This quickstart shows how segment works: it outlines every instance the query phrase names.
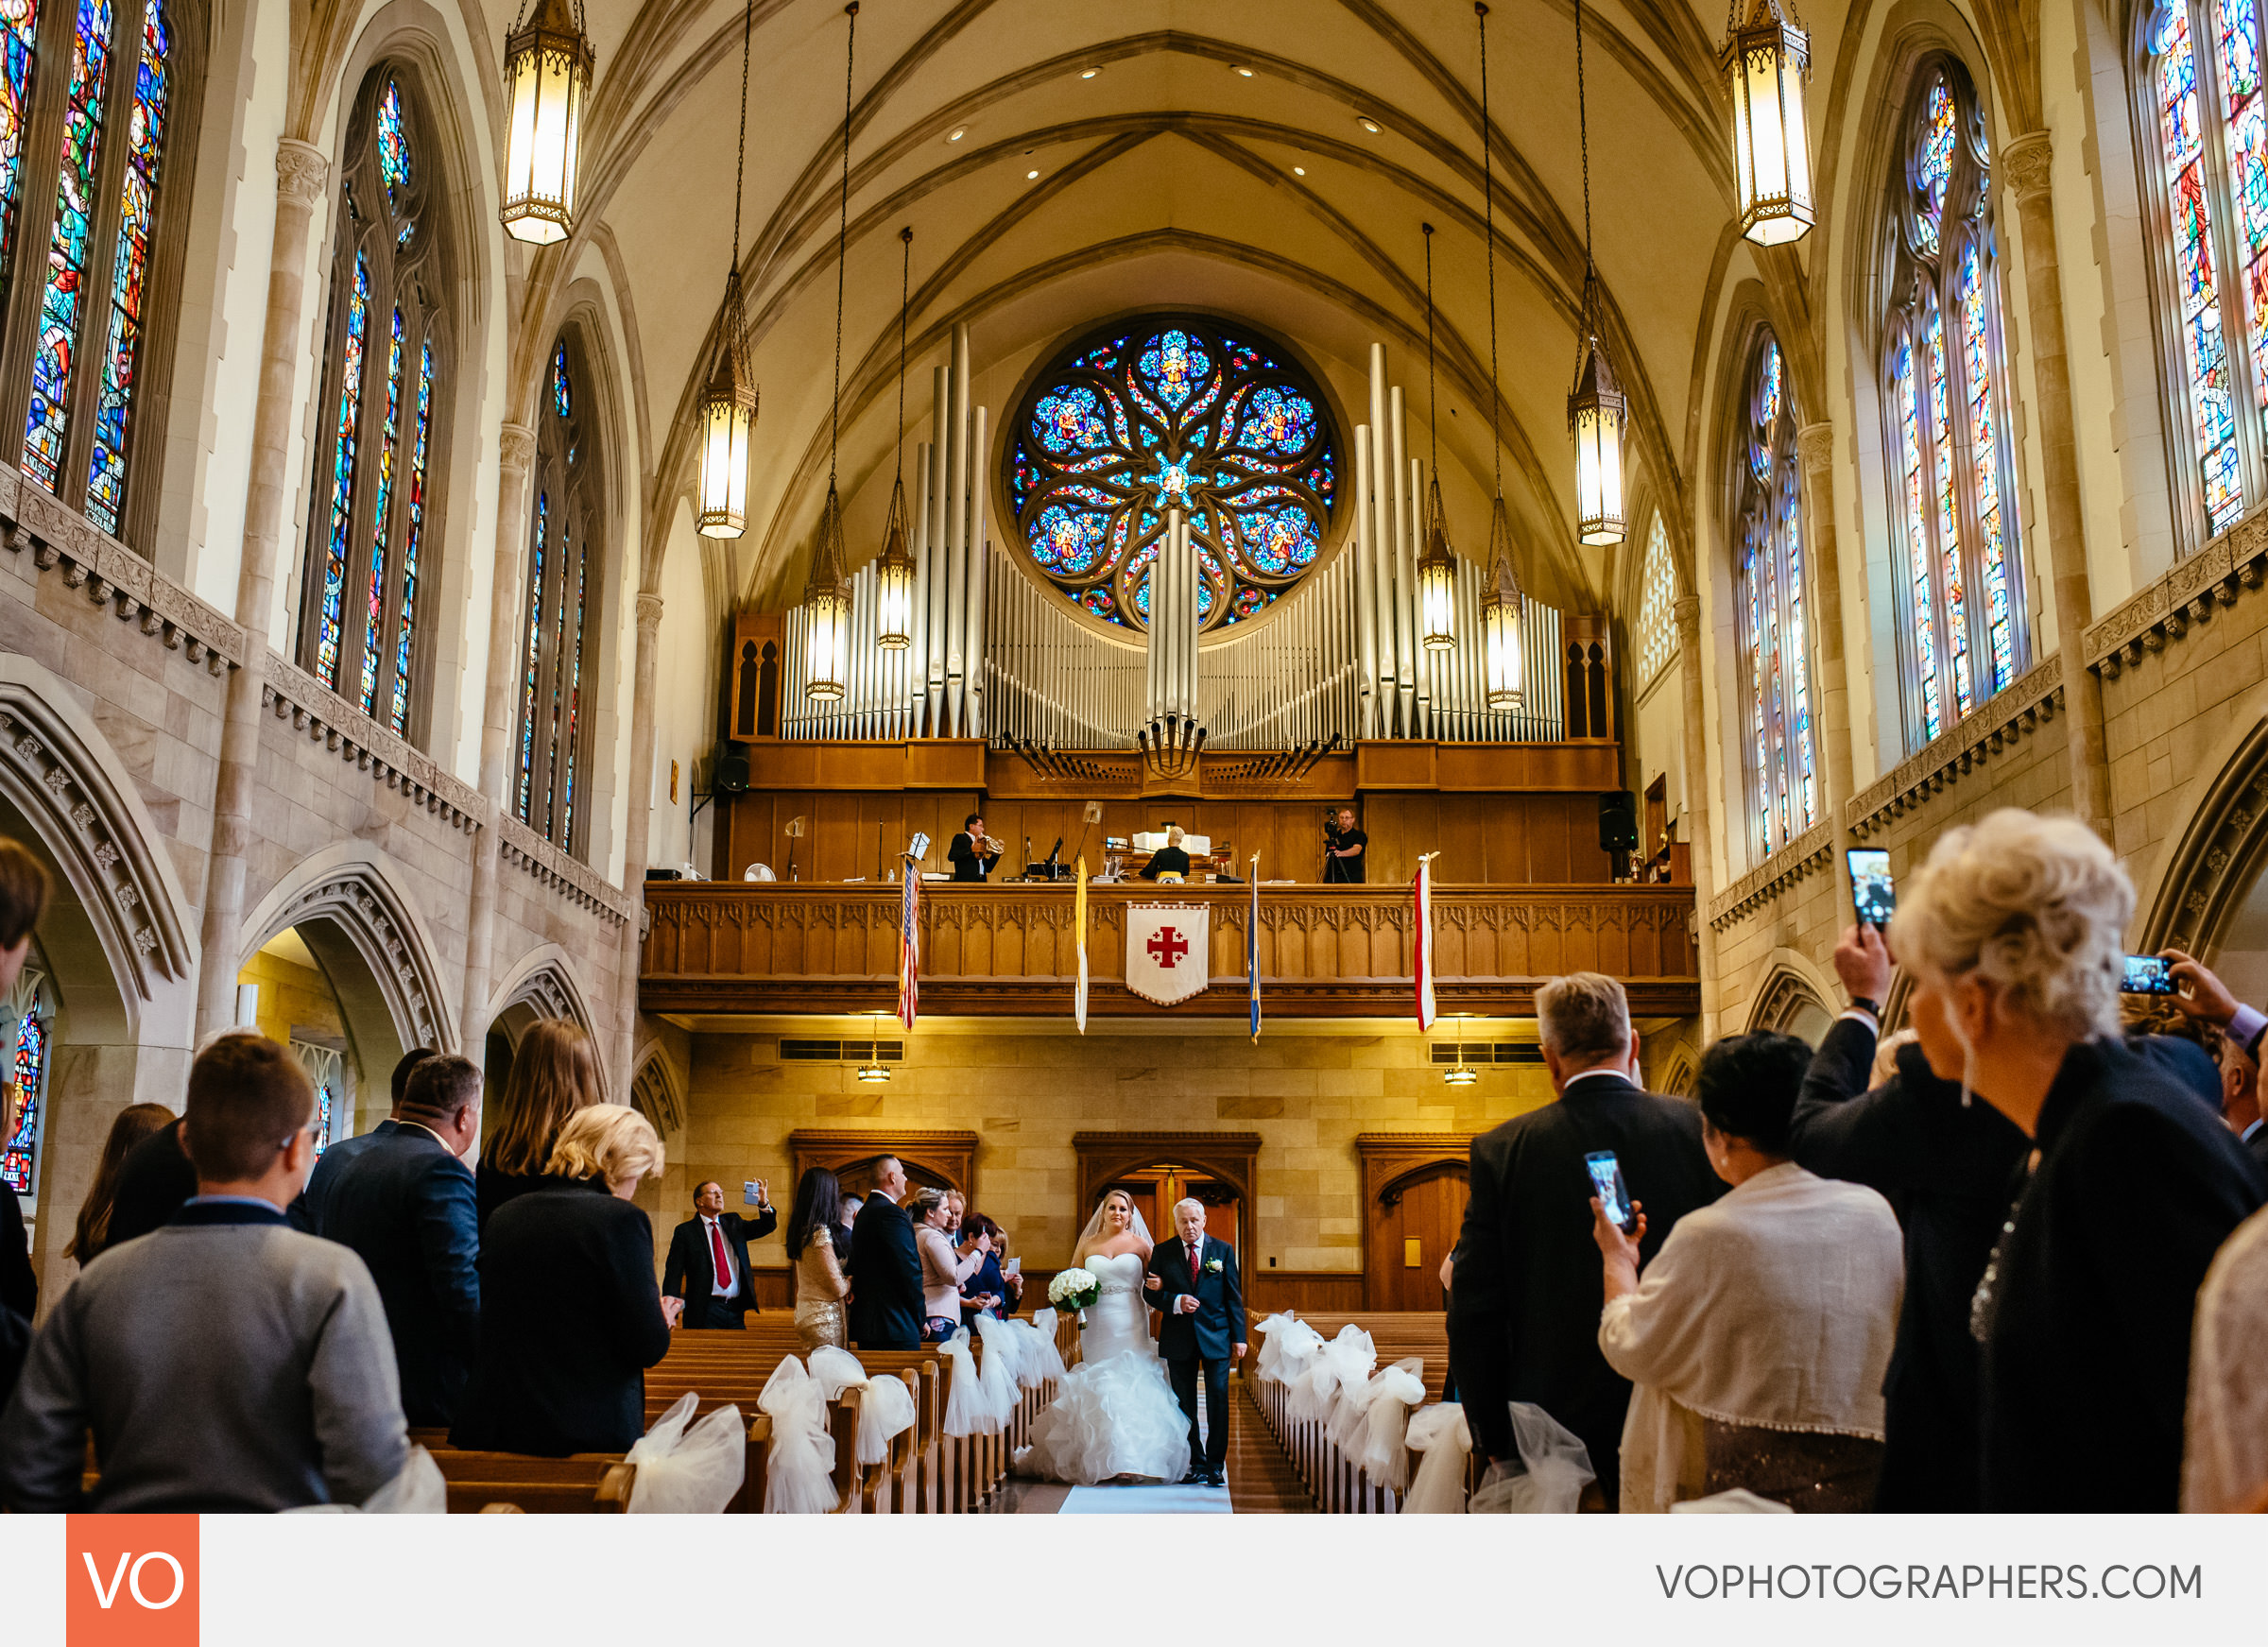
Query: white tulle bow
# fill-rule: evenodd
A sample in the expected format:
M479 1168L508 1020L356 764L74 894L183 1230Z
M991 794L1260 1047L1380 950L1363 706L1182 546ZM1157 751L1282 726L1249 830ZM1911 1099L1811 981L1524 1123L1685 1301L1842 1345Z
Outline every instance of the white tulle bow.
M1303 1374L1314 1355L1322 1347L1324 1341L1318 1331L1290 1312L1277 1312L1263 1319L1256 1329L1263 1336L1255 1369L1256 1381L1291 1383Z
M1335 1338L1321 1346L1299 1379L1293 1383L1288 1403L1289 1415L1296 1421L1326 1422L1332 1418L1338 1390L1367 1379L1377 1360L1372 1337L1352 1323L1347 1323Z
M1369 1479L1400 1492L1408 1484L1408 1457L1405 1436L1412 1410L1424 1404L1423 1358L1406 1358L1383 1370L1370 1381L1366 1428L1362 1462Z
M889 1376L876 1381L864 1373L863 1364L850 1351L834 1347L822 1347L812 1351L808 1368L829 1401L836 1400L845 1388L857 1388L863 1391L857 1437L857 1461L864 1467L886 1461L890 1441L916 1422L916 1403L902 1379Z
M626 1454L635 1472L627 1512L635 1514L721 1514L743 1485L746 1470L746 1433L738 1406L724 1405L693 1423L698 1395L690 1391L676 1401Z
M759 1409L772 1419L772 1434L767 1455L765 1512L771 1514L824 1514L834 1508L836 1498L832 1480L836 1461L835 1444L827 1428L827 1402L820 1387L797 1357L783 1357L757 1398Z
M1035 1312L1031 1325L1024 1369L1028 1387L1051 1381L1059 1382L1068 1375L1057 1343L1057 1312L1051 1308L1044 1308Z
M1003 1321L979 1312L974 1322L983 1351L980 1380L984 1395L999 1424L1005 1427L1012 1419L1019 1401L1022 1346L1015 1331Z
M937 1347L949 1365L949 1387L942 1433L951 1436L998 1433L1000 1421L980 1382L967 1328L960 1328Z
M1466 1512L1466 1479L1471 1441L1461 1403L1450 1402L1422 1407L1409 1417L1403 1439L1405 1448L1424 1454L1417 1475L1402 1499L1402 1514L1458 1514Z

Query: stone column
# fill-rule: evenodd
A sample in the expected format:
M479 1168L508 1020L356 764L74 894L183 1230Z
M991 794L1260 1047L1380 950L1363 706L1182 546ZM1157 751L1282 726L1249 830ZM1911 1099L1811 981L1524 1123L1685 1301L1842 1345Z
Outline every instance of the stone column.
M1706 1047L1716 1038L1718 1001L1714 935L1708 923L1708 908L1713 890L1710 788L1708 775L1704 683L1705 658L1700 636L1700 602L1696 594L1685 594L1675 600L1673 609L1678 636L1684 751L1684 792L1696 910L1696 941L1701 994L1701 1046Z
M312 214L325 193L330 165L321 152L309 144L284 136L276 151L277 196L235 614L245 637L244 656L228 678L202 924L197 1025L199 1038L234 1022L239 933L246 910L248 858L254 837L252 816L276 564L289 491L288 448L298 411L298 369L305 350L306 266Z
M1847 876L1842 873L1842 852L1847 842L1846 811L1853 789L1853 719L1849 691L1836 522L1833 501L1833 428L1825 421L1806 425L1798 431L1798 449L1810 506L1806 558L1811 567L1820 712L1815 730L1824 782L1824 815L1830 824L1839 926L1855 918Z
M2059 651L2063 654L2072 807L2077 815L2108 840L2112 820L2100 681L2086 665L2083 642L2092 612L2054 216L2051 193L2052 144L2049 132L2041 130L2023 134L2002 147L2001 163L2016 201L2021 226L2033 363L2035 413L2043 456L2043 494Z
M527 527L528 495L536 444L532 429L508 421L500 430L501 463L480 768L480 791L489 807L473 843L472 876L468 918L464 1003L460 1017L460 1050L476 1062L484 1057L498 888L500 832L495 821L507 814L513 692L523 598L523 561Z
M638 1016L636 990L642 961L643 890L648 857L655 735L654 707L659 629L664 609L661 594L641 591L636 599L636 641L633 704L628 765L625 781L627 798L623 884L628 900L628 915L622 939L619 968L624 1008L617 1050L618 1101L627 1104Z

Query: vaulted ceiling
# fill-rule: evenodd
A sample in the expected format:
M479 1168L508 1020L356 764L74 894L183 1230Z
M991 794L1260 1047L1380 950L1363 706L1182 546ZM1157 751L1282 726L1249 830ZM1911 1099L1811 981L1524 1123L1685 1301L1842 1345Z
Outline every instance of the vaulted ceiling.
M1478 22L1469 0L866 0L856 24L841 458L855 560L873 548L895 452L900 229L914 230L907 448L927 429L928 375L954 321L971 324L981 393L999 419L1034 354L1084 322L1138 307L1184 303L1246 315L1292 340L1338 387L1355 421L1369 342L1383 339L1422 419L1425 337L1422 222L1434 223L1445 462L1464 467L1462 550L1485 546L1490 310L1485 258ZM1726 24L1677 0L1613 0L1584 11L1596 255L1632 412L1632 466L1658 497L1676 495L1710 293L1730 246L1731 182L1713 54ZM730 254L743 9L718 0L593 0L588 25L600 62L585 152L584 222L603 220L628 279L658 440L659 496L681 496L691 467L690 420ZM828 477L846 34L841 0L755 0L741 243L750 344L763 396L747 537L713 550L713 586L767 602L794 596ZM1564 421L1585 259L1572 10L1562 0L1496 0L1489 20L1503 484L1530 583L1561 600L1597 594L1596 557L1572 547L1572 461ZM1830 41L1841 20L1814 2L1803 20Z

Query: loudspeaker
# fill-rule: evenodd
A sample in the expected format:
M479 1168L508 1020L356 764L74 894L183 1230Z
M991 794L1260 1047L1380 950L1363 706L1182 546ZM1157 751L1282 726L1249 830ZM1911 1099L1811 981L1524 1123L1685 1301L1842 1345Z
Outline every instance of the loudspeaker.
M1599 845L1601 850L1608 852L1636 850L1639 841L1635 798L1632 792L1624 790L1602 794L1599 798Z
M738 795L747 792L750 780L750 765L747 751L738 744L727 739L718 745L713 763L712 782L713 793L724 795Z

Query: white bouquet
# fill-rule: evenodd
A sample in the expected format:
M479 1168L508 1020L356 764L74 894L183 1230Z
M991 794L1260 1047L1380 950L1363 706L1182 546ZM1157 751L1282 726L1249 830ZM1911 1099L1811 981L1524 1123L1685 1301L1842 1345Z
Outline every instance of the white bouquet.
M1058 1271L1051 1279L1048 1292L1049 1304L1076 1312L1080 1326L1085 1326L1085 1311L1099 1298L1099 1278L1081 1265Z

